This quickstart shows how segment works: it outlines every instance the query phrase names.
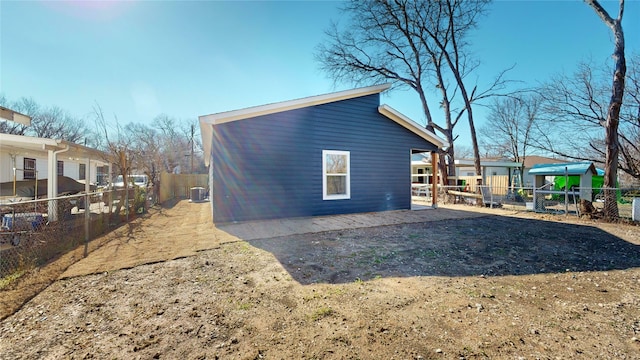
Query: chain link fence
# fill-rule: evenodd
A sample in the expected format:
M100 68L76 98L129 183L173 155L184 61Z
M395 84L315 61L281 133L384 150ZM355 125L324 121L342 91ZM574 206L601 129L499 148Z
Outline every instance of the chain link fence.
M640 198L640 189L628 188L597 188L575 187L570 189L554 190L547 190L548 184L544 187L535 190L535 211L549 213L562 213L580 215L616 214L623 219L632 219L632 209L634 198Z
M436 194L438 204L463 204L477 206L513 208L517 210L525 210L553 214L565 214L579 216L587 214L595 215L602 214L607 210L614 211L621 219L632 219L633 199L637 197L636 204L640 201L640 188L613 188L609 189L593 188L580 188L576 187L565 190L552 190L551 183L539 188L526 187L515 189L510 187L490 185L486 186L438 186ZM412 200L416 205L432 206L432 189L430 184L424 190L414 185L412 192ZM589 202L581 204L581 199L589 200ZM614 208L605 209L606 205ZM609 195L609 201L604 200Z
M153 192L140 188L133 188L128 191L122 190L99 191L94 193L28 201L17 201L13 199L4 199L0 204L0 218L2 222L0 229L0 279L16 278L28 270L41 266L84 244L86 257L89 242L143 213L154 204Z

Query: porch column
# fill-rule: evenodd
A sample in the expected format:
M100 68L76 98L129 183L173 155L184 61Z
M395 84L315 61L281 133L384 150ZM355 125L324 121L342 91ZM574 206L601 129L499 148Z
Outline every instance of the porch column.
M85 160L85 193L89 193L90 192L91 172L91 161L89 157L88 156Z
M84 257L87 257L88 253L88 243L90 239L90 229L89 225L90 221L90 197L88 194L90 193L91 167L91 162L89 156L85 160L85 180L84 209L85 220L84 223L85 236L84 253Z
M57 196L57 152L51 149L48 149L47 176L47 198L49 199L48 204L48 218L49 222L54 222L58 220L57 211L57 200L51 200Z
M432 175L432 187L431 191L432 197L432 208L437 208L437 204L438 194L437 190L438 178L438 154L435 150L431 152Z

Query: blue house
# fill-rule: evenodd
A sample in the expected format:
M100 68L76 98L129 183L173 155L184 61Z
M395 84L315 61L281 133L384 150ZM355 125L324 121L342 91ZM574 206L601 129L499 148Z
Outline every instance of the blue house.
M411 153L435 152L449 144L385 104L380 106L380 93L390 87L384 84L208 115L199 116L206 165L209 167L210 196L214 222L219 223L239 221L407 209L411 209Z

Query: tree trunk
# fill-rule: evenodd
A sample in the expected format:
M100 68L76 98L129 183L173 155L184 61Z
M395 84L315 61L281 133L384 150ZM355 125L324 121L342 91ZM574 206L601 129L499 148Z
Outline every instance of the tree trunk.
M614 32L615 36L615 50L613 55L615 62L615 67L613 79L612 96L610 101L606 123L605 134L605 142L606 146L605 157L605 170L604 185L605 189L604 217L614 219L619 217L617 202L616 191L611 189L616 188L617 173L619 153L619 144L618 135L619 115L623 97L625 85L626 64L624 50L624 40L620 22L617 22Z
M615 187L616 186L619 150L618 132L619 116L624 94L625 86L626 67L624 35L621 23L624 11L624 0L620 0L619 13L616 19L611 18L597 0L586 0L603 22L612 29L615 44L614 47L613 58L615 63L612 88L612 94L608 109L605 131L605 159L604 192L605 198L603 214L607 219L614 219L619 217Z
M476 176L478 176L477 185L482 185L482 172L480 160L479 149L477 140L475 127L473 118L471 105L469 102L468 98L465 98L465 102L467 103L468 121L469 121L470 133L472 141L473 150L474 158L474 165L476 173Z

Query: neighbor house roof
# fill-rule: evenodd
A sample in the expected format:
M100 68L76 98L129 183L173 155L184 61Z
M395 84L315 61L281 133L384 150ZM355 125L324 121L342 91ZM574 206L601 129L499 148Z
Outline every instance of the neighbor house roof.
M571 162L569 163L543 164L534 165L529 171L529 174L534 175L556 176L561 175L581 175L586 174L590 169L593 174L597 174L597 170L592 162Z
M342 91L286 101L207 115L199 116L204 151L205 163L208 167L210 161L211 144L213 132L213 125L221 124L255 117L324 104L380 93L390 88L391 84L381 84L372 86ZM447 142L387 105L382 105L378 107L378 112L393 121L440 148L449 146Z
M566 160L562 160L553 158L546 157L534 155L527 155L523 164L525 169L528 169L533 167L534 165L539 164L547 164L562 163L566 163Z
M0 133L0 150L4 152L16 153L24 155L33 154L40 154L45 153L49 150L59 150L68 149L64 156L83 158L88 156L96 160L102 160L106 163L109 155L105 152L63 140L57 139L43 138Z

